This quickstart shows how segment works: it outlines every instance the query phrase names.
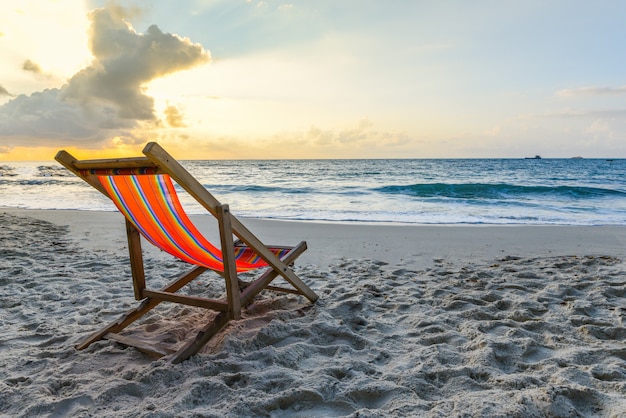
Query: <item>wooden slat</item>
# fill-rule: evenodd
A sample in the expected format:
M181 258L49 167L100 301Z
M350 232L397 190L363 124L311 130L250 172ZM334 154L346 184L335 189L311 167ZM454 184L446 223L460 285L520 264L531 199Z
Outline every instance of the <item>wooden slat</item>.
M132 222L125 218L128 246L129 252L134 293L136 301L143 299L142 292L145 288L145 277L141 244L141 238L139 232Z
M244 306L250 303L254 297L264 289L279 275L274 269L267 269L260 277L250 284L243 290L241 298ZM289 252L283 259L284 263L291 264L307 249L306 241L302 241ZM301 293L299 288L297 292Z
M109 198L108 194L100 183L95 176L83 176L79 168L75 167L80 161L67 152L62 150L56 154L55 159L65 167L72 172L78 177L82 179L96 189Z
M89 169L107 169L130 168L153 168L157 166L148 158L144 157L134 157L130 158L104 159L82 160L75 160L75 167L80 170Z
M153 163L166 172L183 188L213 215L217 217L217 212L220 202L177 161L155 142L150 142L144 147L143 152Z
M235 259L233 237L231 223L231 217L228 205L218 205L217 215L222 253L222 258L224 267L223 274L226 284L226 289L229 308L230 319L239 319L241 316L241 307L240 292Z
M192 306L219 311L228 311L228 304L224 302L216 300L193 296L187 295L182 295L166 292L146 289L142 292L145 297L162 301L167 301Z
M103 338L114 341L124 345L134 347L143 352L150 355L158 358L174 353L175 351L171 349L155 344L151 344L147 342L134 338L129 337L114 333L107 333Z
M63 165L69 170L77 174L77 170L74 166L75 162L78 161L77 159L70 154L64 150L62 150L56 153L55 160L57 161Z
M176 364L185 360L196 353L218 332L229 322L230 318L228 313L220 313L208 324L199 331L194 339L189 341L184 345L175 353L164 357L164 360L170 361L172 363Z

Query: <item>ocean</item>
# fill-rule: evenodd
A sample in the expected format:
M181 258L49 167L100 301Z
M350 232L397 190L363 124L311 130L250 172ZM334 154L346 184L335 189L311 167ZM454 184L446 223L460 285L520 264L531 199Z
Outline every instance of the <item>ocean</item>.
M232 211L239 216L273 219L333 222L439 224L626 225L626 159L373 159L369 160L308 160L182 161L183 165L219 200L230 205ZM110 211L116 210L110 201L55 162L0 162L0 206L42 209L68 209ZM204 209L182 193L180 197L189 213L203 213Z

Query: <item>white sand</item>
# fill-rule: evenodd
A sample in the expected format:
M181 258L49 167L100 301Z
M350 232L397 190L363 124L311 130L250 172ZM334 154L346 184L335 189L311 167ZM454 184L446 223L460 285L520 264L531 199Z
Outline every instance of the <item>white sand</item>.
M103 340L80 352L72 348L80 339L133 306L122 218L119 214L63 211L29 211L0 208L0 413L5 416L109 416L113 417L228 416L316 417L321 416L626 416L626 253L626 227L479 227L348 225L243 220L268 243L291 244L306 238L310 248L297 265L297 272L321 297L313 307L300 297L265 293L243 316L214 338L202 353L177 366L154 360L135 350ZM180 339L207 318L199 309L162 305L134 330L146 337ZM152 249L146 255L150 283L156 287L184 269L184 265ZM190 293L219 296L221 282L213 275L204 275L188 289ZM207 234L214 234L213 227L202 225ZM196 218L205 225L208 217Z

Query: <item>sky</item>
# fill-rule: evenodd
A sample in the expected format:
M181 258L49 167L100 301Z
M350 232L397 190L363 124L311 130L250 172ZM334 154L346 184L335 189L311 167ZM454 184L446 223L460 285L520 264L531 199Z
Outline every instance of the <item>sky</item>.
M545 157L626 158L626 2L615 0L273 0L17 0L0 4L0 160L50 160L62 148L81 158L138 156L146 142L156 141L179 159L391 158L517 158L538 155Z

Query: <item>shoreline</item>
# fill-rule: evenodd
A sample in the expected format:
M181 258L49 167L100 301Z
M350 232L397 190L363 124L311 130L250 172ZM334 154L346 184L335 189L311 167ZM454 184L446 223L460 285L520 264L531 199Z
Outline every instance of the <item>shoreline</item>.
M464 263L468 261L491 261L502 256L530 257L551 255L556 256L608 255L626 259L626 226L517 225L432 225L320 223L315 222L251 218L239 218L242 222L265 243L279 245L293 245L302 240L307 241L309 249L300 257L301 263L309 263L324 268L341 259L368 259L413 269L431 268L437 259L455 263ZM126 251L126 240L123 217L118 211L47 210L0 207L0 211L20 216L29 216L69 228L70 236L86 248L97 251ZM203 234L217 243L217 224L211 215L191 215L190 217ZM154 254L160 252L150 245L143 245L144 251Z

